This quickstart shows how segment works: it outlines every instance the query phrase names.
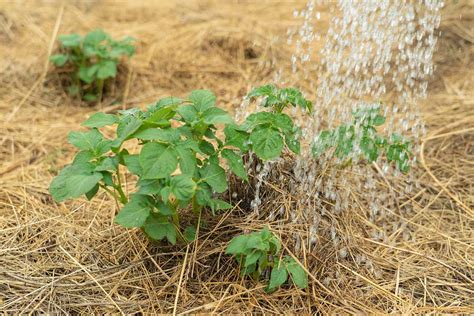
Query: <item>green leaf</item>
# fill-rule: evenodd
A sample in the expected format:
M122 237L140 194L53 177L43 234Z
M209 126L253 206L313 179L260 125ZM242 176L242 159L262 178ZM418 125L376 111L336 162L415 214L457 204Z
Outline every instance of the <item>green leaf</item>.
M106 157L95 169L95 171L116 171L118 166L118 157Z
M245 257L244 266L245 268L255 264L261 257L265 255L263 252L256 250L252 252Z
M226 142L226 146L233 146L238 148L243 151L246 151L248 147L247 143L249 136L249 134L243 131L238 130L237 131L236 126L231 125L227 125L224 129L224 131Z
M308 276L305 271L292 257L286 256L285 255L286 267L287 269L290 274L292 280L295 285L300 288L306 288L308 285Z
M257 156L263 160L267 160L272 159L279 157L282 151L283 147L283 140L279 132L271 128L261 128L250 133L250 142L251 140L253 150Z
M68 56L63 54L57 54L49 56L49 59L55 66L60 67L64 66L64 65L67 61L68 60Z
M174 225L169 222L165 217L157 216L149 216L144 226L145 231L149 237L155 240L161 240L165 238L172 244L176 244L176 240L177 234Z
M176 170L178 162L177 153L170 147L166 146L162 144L154 143L146 143L143 147L140 153L139 158L140 164L143 170L143 177L146 179L156 179L168 177L170 174Z
M102 174L97 172L93 172L94 166L88 163L71 165L63 169L58 176L54 178L49 187L49 191L55 201L60 202L69 199L76 198L91 191L102 178Z
M216 107L212 107L206 110L205 110L203 114L205 124L215 124L222 123L229 124L233 122L233 120L230 116L225 110Z
M97 183L91 190L85 193L86 197L89 201L92 200L92 199L97 193L99 189L99 184Z
M287 146L290 150L296 154L299 154L300 152L300 142L297 134L293 133L290 133L286 134L285 132L285 142Z
M64 47L68 48L72 48L80 46L81 42L81 36L77 34L73 33L75 34L61 35L58 38L62 45Z
M287 115L283 113L276 113L275 115L274 113L274 118L273 122L276 127L280 128L283 132L284 133L292 133L294 128L294 125L292 119Z
M152 195L160 193L162 186L159 180L152 180L140 179L138 183L137 182L137 186L139 186L139 191L138 189L137 194L144 195Z
M195 154L191 151L193 150L187 149L184 145L180 145L175 147L176 150L178 154L179 162L180 169L183 174L187 174L188 175L193 176L196 168L196 159Z
M196 238L197 231L195 227L193 226L189 226L185 228L184 232L184 236L187 242L191 242L195 240Z
M274 95L277 93L277 89L275 85L271 84L267 85L266 85L259 87L258 87L252 90L247 96L249 98L257 97L262 96L267 96Z
M221 153L222 157L226 160L232 172L242 179L246 180L247 181L248 180L247 171L243 163L241 156L240 156L233 151L228 149L224 149Z
M207 206L211 204L212 204L212 194L210 186L205 183L199 183L198 186L196 194L196 200L199 205L203 206Z
M275 263L271 272L270 279L270 281L267 288L267 291L272 291L280 286L286 282L288 278L288 273L284 264L283 263L279 263L279 260L275 260Z
M194 105L194 106L198 112L203 112L209 108L213 107L215 105L216 97L211 91L207 90L195 90L190 93L189 99Z
M178 130L173 128L165 129L149 128L141 131L139 131L133 136L135 137L144 140L155 140L170 143L174 143L180 140L180 134Z
M196 190L196 184L190 176L186 175L178 175L171 178L171 184L170 182L171 192L180 200L188 200L192 198L193 197Z
M108 61L101 62L97 71L97 78L104 80L102 79L112 78L116 76L117 71L117 67L116 62L110 60L106 60Z
M184 121L190 123L196 121L198 117L198 114L196 110L193 106L189 105L184 105L177 108L177 113L182 117Z
M230 204L222 200L217 199L213 199L211 198L207 203L211 208L212 212L213 210L213 214L218 210L224 210L233 208L234 207Z
M234 237L230 242L226 249L226 254L233 254L233 255L245 253L246 249L246 245L249 237L248 235L241 235Z
M123 142L133 135L138 129L142 126L143 122L142 120L136 117L126 117L128 118L120 122L118 127L117 128L117 139L113 140L112 147L117 148L121 146Z
M85 36L84 41L85 44L96 45L108 38L109 38L107 34L102 30L101 29L97 29L95 30L90 32Z
M89 67L84 66L80 66L78 71L78 75L81 80L88 84L92 83L94 81L95 77L95 72L91 72L89 68ZM96 68L92 68L92 70L98 69Z
M147 197L142 195L134 195L130 201L119 211L115 218L115 223L127 228L136 227L140 227L144 225L152 210L152 208L149 202Z
M202 173L203 180L211 186L213 190L218 193L222 193L227 190L227 180L225 170L218 165L211 162L210 164L203 168Z
M102 113L103 112L98 112L89 117L85 122L80 125L92 128L99 128L105 126L112 125L118 122L118 118L115 115Z
M106 152L110 149L111 142L104 139L103 135L96 129L93 129L87 132L77 132L73 131L68 134L68 142L76 147L81 150L89 150L93 152L98 155L102 154Z
M178 105L182 103L182 99L174 97L166 97L161 99L154 104L148 107L148 111L154 114L155 112L156 111L160 109L165 108L173 109L173 107Z
M136 175L140 176L143 174L143 170L140 164L138 155L127 155L123 157L124 161L125 164L130 172Z

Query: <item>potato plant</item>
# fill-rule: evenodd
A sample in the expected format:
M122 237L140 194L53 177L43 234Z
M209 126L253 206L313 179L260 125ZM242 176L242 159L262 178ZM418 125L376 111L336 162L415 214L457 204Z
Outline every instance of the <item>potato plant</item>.
M413 155L410 148L411 142L397 134L393 134L388 137L383 136L377 133L377 128L385 123L386 118L380 114L380 104L362 108L353 113L353 122L340 125L334 129L322 131L316 138L312 146L313 154L317 157L327 150L333 149L336 157L342 159L349 157L356 150L360 151L360 156L368 162L372 162L378 159L379 156L385 154L389 163L394 162L397 168L403 172L407 172L410 167L409 163L410 159ZM351 164L352 159L350 158L343 165Z
M115 217L115 223L128 228L140 228L151 240L165 240L174 245L177 241L189 242L195 238L195 226L184 227L180 218L185 214L192 215L194 223L198 223L203 211L210 210L213 215L219 210L233 208L227 201L219 199L219 195L228 189L227 172L233 173L243 181L248 182L248 173L242 161L245 155L254 154L262 161L279 158L285 150L300 154L300 130L289 116L282 111L289 106L299 107L308 112L312 111L312 105L297 89L289 88L280 89L271 84L257 88L249 94L249 98L263 98L261 105L265 110L250 114L242 124L238 125L226 111L216 106L216 97L212 92L205 90L195 90L185 99L173 97L164 98L142 110L137 108L121 111L117 114L96 113L82 124L88 131L68 133L68 141L79 150L71 164L65 167L51 182L49 190L53 198L59 202L84 195L91 200L101 188L111 195L122 206ZM243 266L242 273L259 279L266 271L270 272L270 280L267 290L271 292L287 281L289 275L296 286L303 288L307 286L307 276L305 270L291 257L281 255L280 242L267 228L262 231L235 237L227 248L227 253L234 255ZM408 153L407 142L393 137L388 141L377 135L374 127L382 124L386 119L379 114L379 107L356 113L354 125L342 125L335 130L322 132L312 149L315 155L334 146L337 155L347 156L357 142L370 162L376 159L380 148L386 149L389 160L397 161L400 167L406 166L399 153ZM137 179L136 184L129 195L124 192L124 176L132 174ZM99 130L108 126L115 126L114 138L108 138ZM139 152L130 152L126 146L128 142L138 143ZM362 138L356 138L355 127L363 129ZM348 141L342 134L350 136Z
M83 37L77 34L59 35L60 49L60 53L50 56L50 60L56 67L64 69L70 76L70 84L67 88L68 93L72 96L80 97L86 101L92 101L101 100L104 88L104 84L106 81L116 77L117 73L117 67L123 57L131 57L135 52L135 48L132 44L133 40L130 36L122 40L115 40L102 30L98 29L89 33Z
M251 275L255 280L259 280L266 271L270 271L270 278L269 283L266 289L267 292L272 292L288 280L288 274L293 282L298 288L306 288L308 284L308 276L304 269L290 256L281 257L281 244L277 237L266 228L262 229L264 230L234 237L229 244L226 250L227 254L234 255L241 266L241 275Z

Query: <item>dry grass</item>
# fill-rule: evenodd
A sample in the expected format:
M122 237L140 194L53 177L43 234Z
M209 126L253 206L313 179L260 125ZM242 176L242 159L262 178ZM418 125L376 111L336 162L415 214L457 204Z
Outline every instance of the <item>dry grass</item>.
M442 36L436 59L438 68L431 84L429 98L419 105L428 129L419 166L414 172L421 186L398 201L408 212L392 207L385 210L403 223L386 242L372 240L366 231L376 228L369 222L363 195L355 196L350 209L333 219L349 254L343 257L323 234L317 248L300 255L310 273L310 287L303 291L288 286L269 296L263 290L264 285L239 278L235 261L222 253L227 241L242 230L261 227L265 222L246 216L249 212L244 203L221 216L210 218L197 243L186 246L153 245L137 230L127 230L111 223L117 206L103 193L90 203L84 200L55 204L48 195L47 187L52 177L73 156L73 149L66 144L67 131L74 129L94 110L69 99L57 85L57 77L47 70L47 57L57 34L88 31L91 27L103 27L114 36L131 35L139 39L138 53L129 67L123 89L105 101L103 106L111 111L118 107L113 102L121 99L120 106L143 106L159 97L171 94L181 96L196 88L214 89L223 106L234 110L251 85L273 79L274 65L262 61L275 60L288 61L292 49L273 40L276 34L284 39L286 29L297 24L292 18L292 9L304 7L304 2L202 1L122 2L118 5L106 2L35 2L21 1L0 3L0 251L0 310L8 313L89 314L120 313L289 313L294 314L325 313L441 313L474 314L474 163L474 48L474 7L469 0L450 3L443 11ZM289 211L292 198L281 184L270 186L266 208L283 206ZM302 226L271 222L271 227L280 234L290 252L292 233L307 229ZM404 183L397 179L387 179L394 190L401 191ZM323 24L330 16L323 11Z

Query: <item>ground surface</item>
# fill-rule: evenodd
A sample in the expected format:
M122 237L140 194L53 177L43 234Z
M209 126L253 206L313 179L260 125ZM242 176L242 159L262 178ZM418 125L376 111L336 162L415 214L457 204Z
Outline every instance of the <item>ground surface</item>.
M304 7L303 1L204 1L109 2L45 2L1 1L0 9L0 310L15 313L39 312L46 313L130 313L140 311L151 313L242 313L246 312L267 313L355 313L474 313L474 212L474 60L474 9L471 1L450 2L443 11L442 34L435 60L438 68L430 86L429 97L419 105L428 129L418 167L414 171L421 185L400 203L411 206L411 213L396 213L406 225L410 238L402 238L401 230L391 236L388 243L374 241L364 233L368 220L363 202L339 218L341 236L346 236L350 255L343 259L335 255L336 249L324 246L304 255L311 276L309 290L300 291L288 286L269 296L263 290L264 285L237 277L235 261L222 254L227 241L244 227L259 226L264 222L245 222L245 210L239 209L209 220L209 225L198 243L187 246L152 245L139 231L125 230L111 223L116 206L103 194L92 202L82 200L59 204L53 202L47 192L49 181L74 153L66 141L67 132L75 128L95 110L68 98L58 86L58 81L47 61L57 35L72 32L83 33L100 26L116 37L131 35L138 39L138 52L122 79L123 89L104 101L102 108L108 111L131 106L144 106L160 97L170 95L183 96L192 89L207 88L215 91L221 105L232 111L240 104L241 97L255 84L272 81L276 66L268 61L277 60L285 68L293 50L284 44L287 28L299 24L292 17L292 10ZM282 236L289 235L293 227L287 225L281 229ZM323 9L322 20L326 25L330 15ZM365 263L355 260L353 254L366 257Z

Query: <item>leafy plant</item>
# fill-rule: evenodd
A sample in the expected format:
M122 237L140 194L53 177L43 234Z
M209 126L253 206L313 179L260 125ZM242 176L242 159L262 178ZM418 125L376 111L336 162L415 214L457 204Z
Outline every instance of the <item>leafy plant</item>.
M132 44L133 39L130 36L118 41L113 39L101 29L95 29L82 38L79 34L59 35L60 47L60 53L50 56L50 61L56 66L65 69L70 75L70 85L67 89L70 96L79 96L88 101L101 100L105 81L116 77L117 73L117 66L123 56L131 57L135 52L135 48Z
M49 190L56 201L76 198L84 194L91 200L101 187L124 205L115 218L115 222L125 227L140 227L153 239L161 240L165 238L173 244L179 237L186 240L180 227L179 211L189 208L198 216L204 206L213 211L232 207L227 202L214 198L214 193L223 193L228 187L224 162L231 171L243 180L249 179L242 161L242 155L251 150L264 160L280 156L283 145L283 136L290 150L295 148L294 141L299 144L298 135L291 119L283 113L262 112L252 116L241 126L237 125L227 112L215 106L216 97L208 90L196 90L191 93L186 101L172 97L161 99L144 111L136 108L123 111L116 115L97 112L82 124L90 129L86 132L70 132L67 140L79 150L71 165L65 167L51 183ZM136 190L128 197L123 191L121 169L125 167L138 178ZM108 139L98 130L107 126L117 126L114 139ZM137 140L141 148L139 153L130 153L124 146L125 142ZM223 124L225 140L221 140L218 136L216 124Z
M308 284L308 276L305 270L290 256L285 256L281 259L281 244L277 237L266 228L260 231L242 235L233 238L226 249L226 253L234 255L241 266L241 275L251 275L255 280L259 280L268 270L270 273L270 278L266 291L271 292L278 288L286 282L289 275L295 285L300 288L306 288Z
M333 130L326 130L321 132L317 137L312 146L313 155L318 156L329 149L333 149L335 156L341 159L346 158L359 149L361 157L370 162L374 162L382 154L386 155L388 162L395 162L398 169L406 173L410 167L409 162L412 155L410 147L410 141L404 139L399 135L395 134L391 135L387 138L378 134L376 127L383 125L386 120L384 116L380 114L380 103L374 106L363 108L353 113L353 122L349 124L343 124L337 127ZM344 165L352 162L350 158Z

